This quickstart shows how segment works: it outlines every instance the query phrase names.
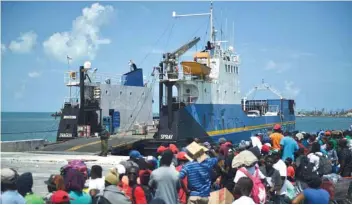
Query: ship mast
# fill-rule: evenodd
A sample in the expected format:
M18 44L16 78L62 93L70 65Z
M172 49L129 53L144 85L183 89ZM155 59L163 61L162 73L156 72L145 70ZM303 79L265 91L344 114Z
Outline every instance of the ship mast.
M213 20L213 1L211 0L211 2L210 13L206 13L190 14L184 14L180 15L175 13L177 12L173 11L172 15L174 18L183 17L200 16L210 16L210 41L211 43L215 43L215 30Z
M211 28L210 35L210 42L213 43L215 42L214 36L214 32L213 17L213 1L211 1L210 14L210 30Z

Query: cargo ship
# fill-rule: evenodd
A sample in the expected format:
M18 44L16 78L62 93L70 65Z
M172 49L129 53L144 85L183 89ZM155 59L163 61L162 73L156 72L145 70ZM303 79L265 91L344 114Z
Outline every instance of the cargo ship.
M223 137L235 143L244 140L258 133L267 133L276 124L281 124L283 130L291 131L295 130L295 100L286 98L264 81L248 92L245 96L241 96L239 81L241 71L239 55L232 46L223 46L228 41L218 41L213 18L213 3L211 2L210 13L177 15L175 11L171 14L175 18L198 16L210 16L210 34L204 50L194 53L192 60L179 62L179 58L199 42L200 38L196 37L172 52L163 53L162 61L154 69L147 84L143 79L142 69L133 70L118 78L118 83L112 85L111 78L99 81L93 80L96 70L91 68L90 61L80 67L79 72L68 72L67 85L79 87L81 95L76 99L70 97L63 110L57 137L58 141L78 138L82 136L96 135L97 125L102 124L112 133L128 131L137 123L152 124L154 119L158 119L157 130L153 137L148 139L138 139L133 144L112 145L111 151L115 154L125 154L132 149L139 149L143 154L155 153L155 149L162 143L175 143L180 147L185 145L193 138L198 138L203 141L215 141ZM248 100L249 95L258 90L268 90L277 95L278 99ZM154 116L152 112L153 94L152 90L154 86L159 86L159 116ZM62 147L70 148L70 141ZM55 150L61 150L60 145L55 145ZM75 145L81 146L81 142L76 140ZM173 95L173 89L177 90L176 95ZM98 145L93 149L99 149Z

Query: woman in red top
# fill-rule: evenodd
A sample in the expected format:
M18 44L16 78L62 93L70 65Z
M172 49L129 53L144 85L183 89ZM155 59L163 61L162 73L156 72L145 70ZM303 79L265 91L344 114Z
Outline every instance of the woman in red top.
M184 185L181 185L181 188L178 193L179 199L181 204L187 204L187 195L186 191L188 191L188 180L186 176L181 182ZM186 157L186 153L184 152L179 152L176 157L178 161L179 165L179 166L176 167L176 169L179 173L180 172L183 166L189 160Z
M132 166L127 170L128 182L129 182L127 186L127 184L120 184L120 186L121 190L125 192L126 196L128 196L134 205L135 204L147 204L147 202L145 194L143 188L139 185L137 184L137 180L139 172L139 168L137 167ZM133 190L134 188L134 192Z

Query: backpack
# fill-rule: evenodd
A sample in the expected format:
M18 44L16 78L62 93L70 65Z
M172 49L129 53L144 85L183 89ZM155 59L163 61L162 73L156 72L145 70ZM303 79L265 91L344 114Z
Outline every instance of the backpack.
M251 192L251 196L253 200L256 204L264 204L266 201L266 192L265 187L260 178L259 177L259 171L257 167L256 168L254 176L253 176L250 174L248 172L245 168L240 168L239 170L244 173L247 177L251 179L253 183L253 187Z
M69 161L68 164L62 167L61 166L60 173L63 177L66 175L68 169L74 169L82 173L85 179L88 179L88 170L87 165L83 162L85 161L79 160L71 160L73 161Z
M314 154L319 157L319 163L318 172L320 176L330 174L332 173L332 166L329 162L328 158L324 157L326 156L321 156Z
M312 175L317 174L317 173L313 171L315 165L309 161L308 157L307 156L303 156L300 161L300 163L296 170L296 178L304 182L306 182L310 179Z
M93 199L93 203L91 204L111 204L110 201L109 201L102 195L96 195Z
M154 197L154 195L150 187L143 185L135 185L132 189L132 203L135 204L136 204L135 191L135 190L137 187L141 187L143 189L146 199L147 203L151 203L150 202Z

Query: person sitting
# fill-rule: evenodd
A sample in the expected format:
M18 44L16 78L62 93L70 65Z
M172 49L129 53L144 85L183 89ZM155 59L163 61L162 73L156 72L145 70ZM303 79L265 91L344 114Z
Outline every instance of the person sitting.
M98 193L103 191L105 187L105 181L103 176L102 175L102 171L103 171L101 166L97 165L93 165L91 169L91 178L89 179L89 183L88 190L89 194L93 197Z
M17 181L17 189L20 194L25 198L27 204L43 204L45 203L42 197L39 196L33 193L32 189L33 185L33 178L32 173L28 172L26 172L19 176L18 180Z
M64 180L62 176L60 175L50 175L49 179L46 181L43 182L47 185L48 193L44 198L44 202L45 200L46 204L49 204L51 202L51 198L53 194L57 191L61 190L64 191L65 189Z
M84 192L83 191L84 186L86 181L82 173L74 169L69 169L64 178L64 179L66 190L69 194L70 198L70 203L73 204L81 203L82 204L88 204L92 203L92 199L90 195Z
M94 197L94 202L97 204L131 204L130 198L126 196L125 193L120 190L117 185L119 182L119 177L118 170L114 168L109 170L108 174L104 177L105 181L105 187L103 191L97 194L95 198Z
M16 170L15 170L11 168L4 168L2 169L1 170L1 197L0 199L2 204L25 204L26 202L24 198L21 194L18 193L16 183L19 176Z

